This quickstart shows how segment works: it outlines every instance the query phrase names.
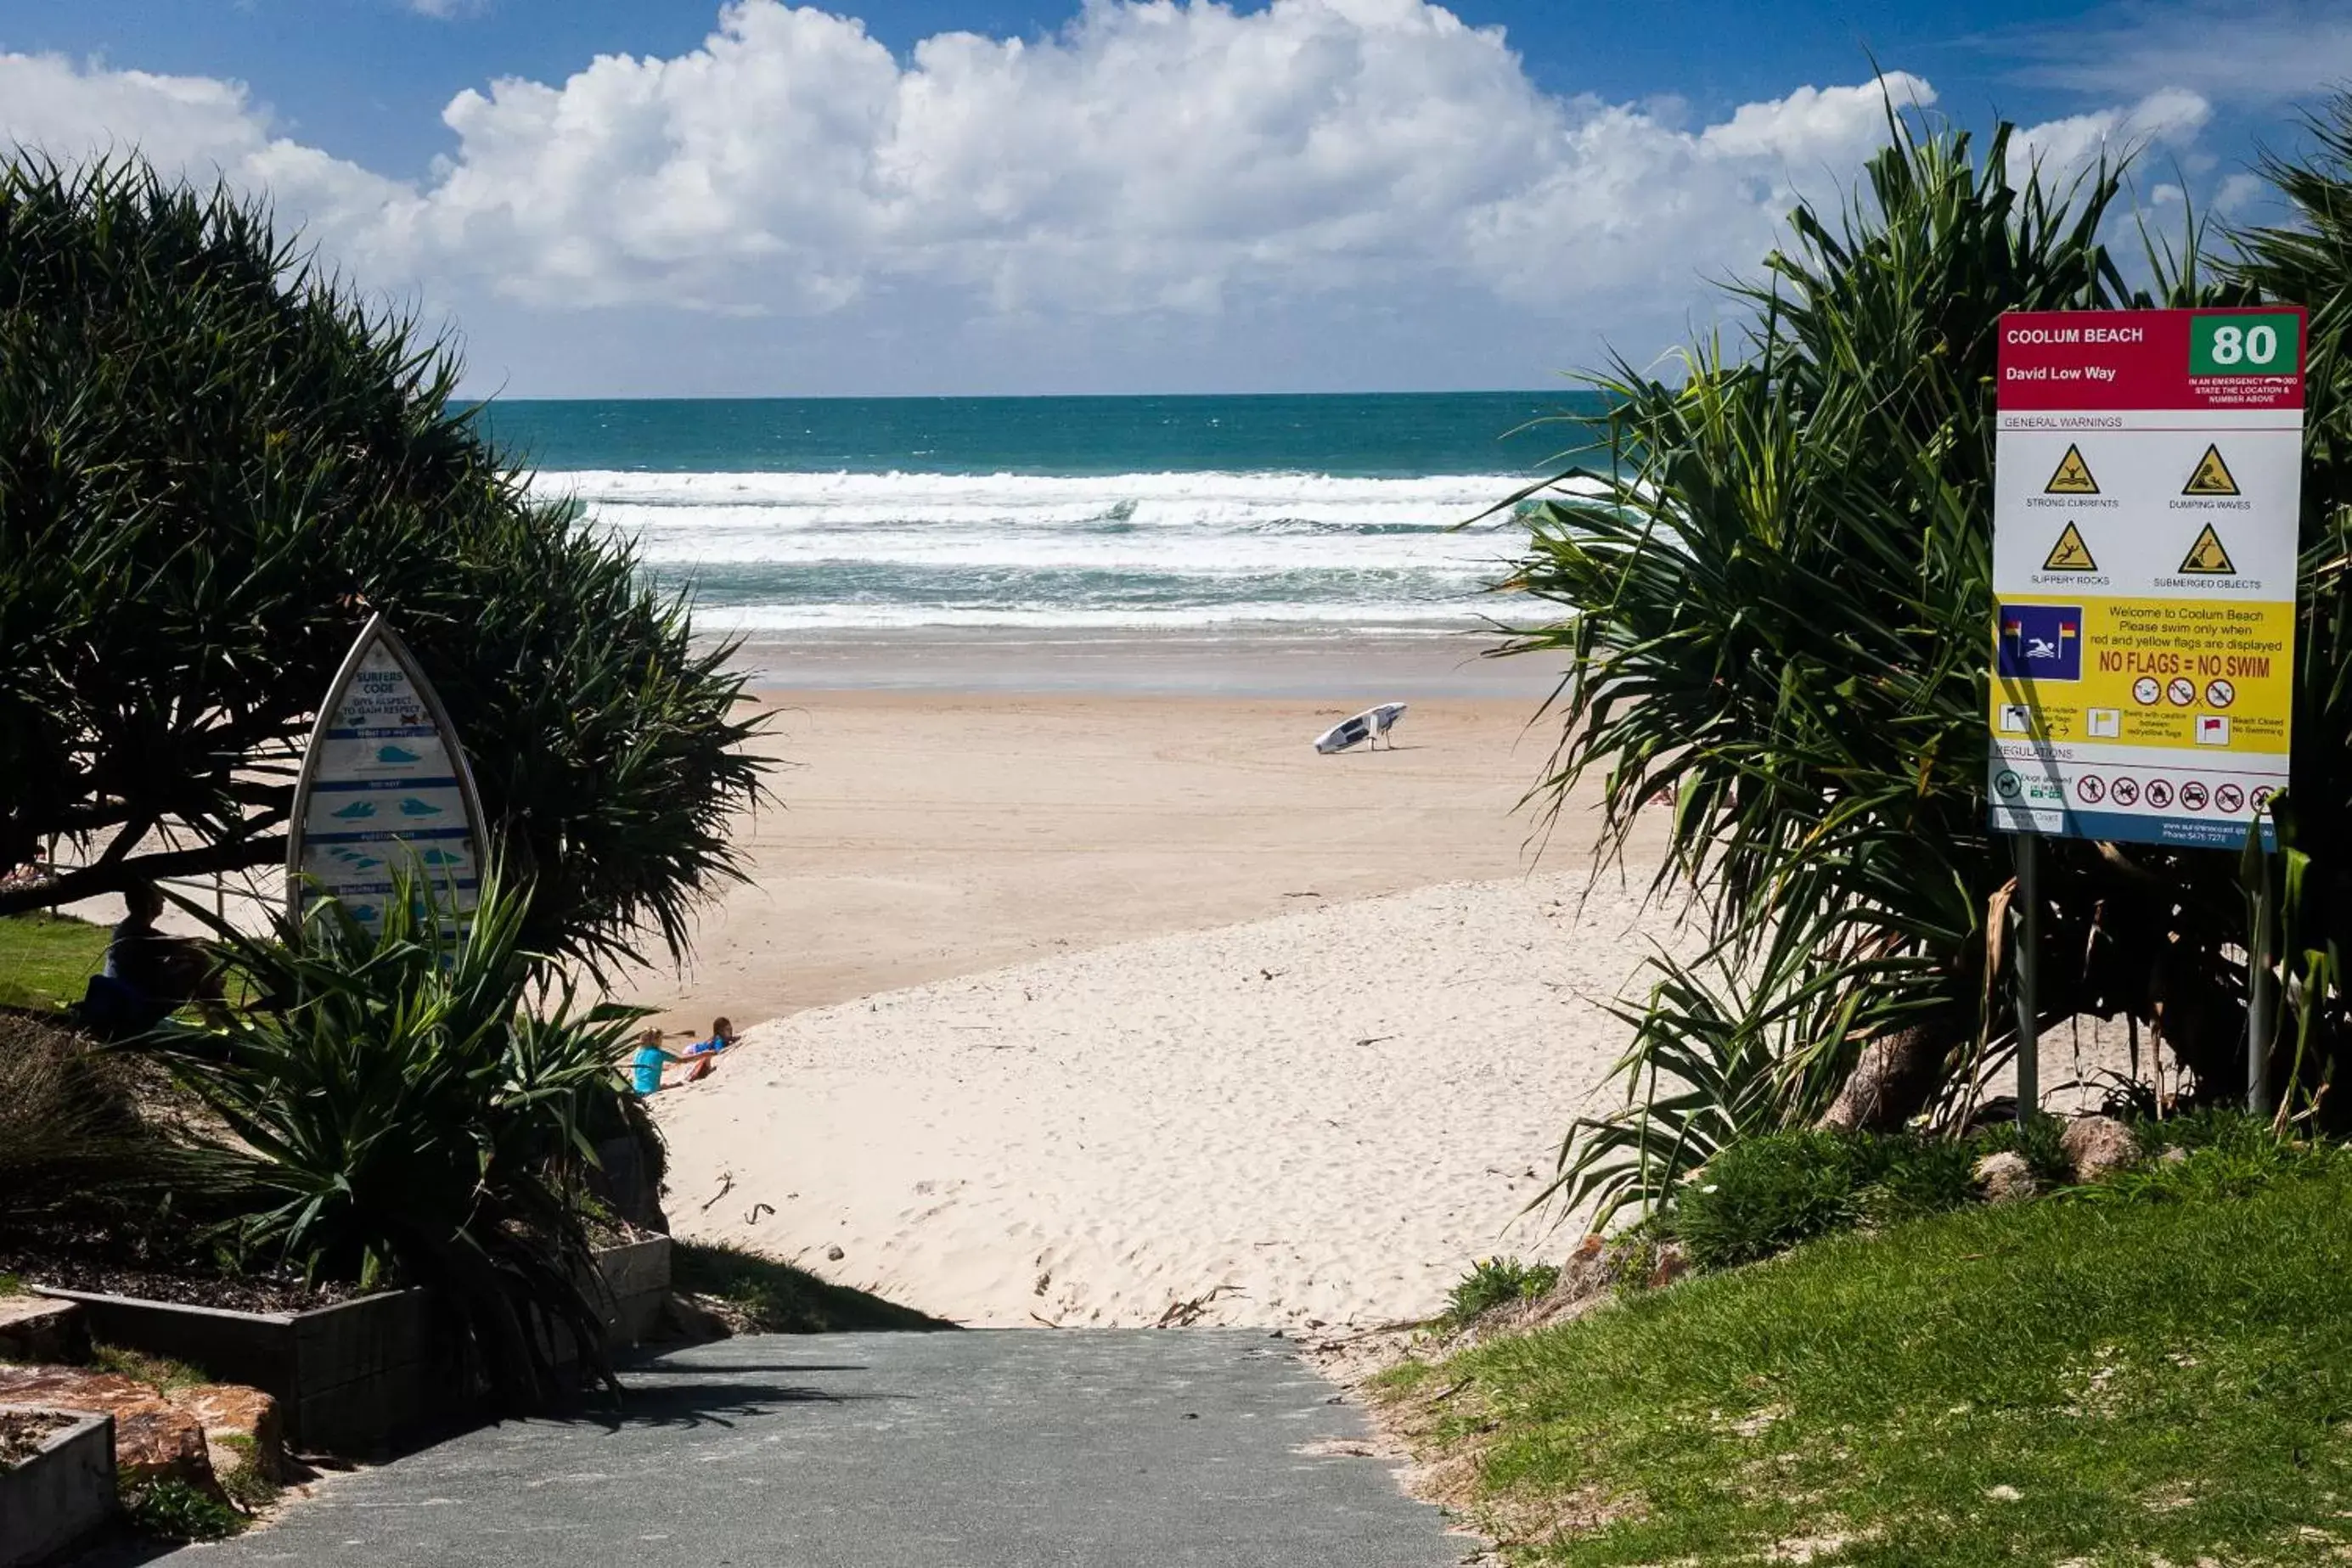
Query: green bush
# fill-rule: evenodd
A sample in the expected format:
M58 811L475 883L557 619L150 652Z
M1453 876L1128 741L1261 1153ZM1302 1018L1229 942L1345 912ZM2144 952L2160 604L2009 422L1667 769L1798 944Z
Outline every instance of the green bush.
M245 1520L234 1509L182 1479L165 1478L127 1487L121 1495L128 1524L138 1533L168 1542L210 1542L235 1535L245 1528Z
M2051 1114L2039 1113L2022 1122L2006 1119L1990 1124L1977 1131L1973 1140L1978 1154L2015 1153L2022 1156L2038 1184L2045 1187L2069 1186L2074 1180L2073 1165L2063 1146L2065 1121Z
M235 938L222 948L229 968L267 1002L209 1025L175 1025L157 1043L251 1156L248 1212L237 1230L245 1250L312 1277L373 1286L396 1281L434 1287L497 1392L515 1406L541 1403L561 1391L552 1338L568 1334L609 1384L600 1312L592 1300L584 1171L594 1156L589 1129L618 1121L622 1064L639 1010L608 1005L580 1009L571 988L540 981L548 960L521 942L527 899L491 872L463 934L448 936L436 900L422 883L404 883L386 901L383 934L373 936L332 901L320 900L277 941Z
M1496 1306L1539 1298L1557 1283L1560 1270L1551 1264L1523 1264L1518 1259L1496 1257L1477 1260L1471 1270L1451 1291L1444 1317L1456 1325L1465 1324Z
M2282 1179L2323 1174L2352 1164L2352 1152L2331 1143L2298 1141L2279 1136L2264 1123L2239 1113L2213 1117L2189 1131L2197 1142L2170 1144L2177 1156L2153 1158L2079 1190L2075 1196L2089 1201L2133 1203L2221 1202L2247 1198Z
M1874 1174L1856 1195L1870 1224L1884 1225L1958 1208L1978 1198L1974 1166L1981 1151L1971 1144L1939 1138L1906 1135L1868 1140L1874 1144L1880 1159Z
M1695 1268L1727 1268L1769 1257L1811 1238L1854 1227L1864 1218L1856 1176L1865 1155L1865 1140L1824 1131L1797 1131L1758 1137L1723 1150L1679 1195L1672 1215L1675 1233Z
M693 906L737 870L727 825L761 789L728 649L694 645L686 606L649 585L631 550L563 505L542 502L450 397L460 373L455 354L308 263L255 204L168 183L136 161L65 171L22 159L0 166L0 870L37 859L58 836L80 847L79 870L0 888L0 915L58 905L152 878L282 864L293 782L284 759L305 744L317 704L370 611L386 612L446 699L511 869L533 887L530 945L604 963L650 934L682 953Z

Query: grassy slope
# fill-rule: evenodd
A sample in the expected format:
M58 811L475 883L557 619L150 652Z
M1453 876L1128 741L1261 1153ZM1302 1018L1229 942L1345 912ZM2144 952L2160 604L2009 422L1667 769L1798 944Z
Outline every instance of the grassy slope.
M0 918L0 1005L52 1009L62 1008L81 998L87 979L102 967L110 933L106 927L60 916L36 915Z
M1826 1239L1774 1262L1686 1282L1575 1323L1391 1374L1389 1389L1433 1449L1484 1448L1477 1501L1515 1534L1541 1540L1552 1520L1622 1514L1564 1534L1541 1557L1577 1563L1725 1563L1789 1542L1847 1540L1811 1561L1864 1563L2082 1563L2341 1562L2336 1543L2352 1540L2352 1176L2336 1172L2285 1180L2249 1198L2152 1205L2043 1203L1964 1211L1864 1237Z

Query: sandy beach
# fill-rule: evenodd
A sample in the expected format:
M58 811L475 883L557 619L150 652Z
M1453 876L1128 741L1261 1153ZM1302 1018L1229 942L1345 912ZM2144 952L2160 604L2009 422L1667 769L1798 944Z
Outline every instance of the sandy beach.
M1221 925L1443 882L1577 869L1589 836L1572 821L1535 858L1536 818L1517 809L1557 740L1549 723L1530 727L1549 680L1533 662L1475 661L1458 642L1375 648L1353 686L1336 648L1176 642L960 649L898 639L854 661L834 645L744 650L749 668L839 682L853 669L874 685L760 689L772 721L759 748L780 764L771 781L780 805L739 824L736 841L751 877L702 914L690 965L631 976L625 993L660 1009L667 1029L702 1029L719 1013L741 1024L888 989L1130 939ZM1390 696L1412 702L1391 750L1318 756L1311 738L1344 716ZM1326 688L1322 696L1296 692L1301 679Z
M640 992L681 1030L724 1012L754 1027L718 1072L656 1103L671 1151L669 1212L680 1234L735 1239L950 1318L984 1325L1370 1322L1429 1311L1475 1257L1536 1242L1518 1217L1623 1038L1603 1009L1664 925L1612 876L1587 901L1586 825L1573 812L1539 858L1520 800L1551 751L1553 731L1531 727L1545 676L1433 648L1391 650L1376 686L1349 687L1328 654L1198 646L1132 650L1080 673L1090 691L1052 689L1072 666L972 659L973 689L940 689L935 666L863 663L864 688L766 690L782 810L763 812L740 838L754 875L705 918L690 970L645 976ZM1312 736L1377 696L1412 702L1391 750L1318 756ZM840 664L770 649L764 667L838 678ZM1301 678L1330 687L1319 697L1278 689Z
M1549 1226L1523 1211L1550 1171L1560 1132L1588 1104L1623 1031L1601 1009L1667 925L1612 882L1586 900L1580 875L1467 883L1297 910L1266 920L1107 946L803 1012L754 1029L716 1074L663 1096L672 1223L680 1234L740 1242L973 1326L1365 1325L1430 1314L1476 1257L1542 1249Z

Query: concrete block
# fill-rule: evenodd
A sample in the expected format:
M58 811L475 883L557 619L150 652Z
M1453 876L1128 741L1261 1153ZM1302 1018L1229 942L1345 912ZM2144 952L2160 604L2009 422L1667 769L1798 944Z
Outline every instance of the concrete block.
M14 1468L0 1469L0 1568L16 1568L58 1554L103 1526L117 1508L112 1416L102 1413L55 1412L75 1416L73 1424L50 1436L33 1458Z

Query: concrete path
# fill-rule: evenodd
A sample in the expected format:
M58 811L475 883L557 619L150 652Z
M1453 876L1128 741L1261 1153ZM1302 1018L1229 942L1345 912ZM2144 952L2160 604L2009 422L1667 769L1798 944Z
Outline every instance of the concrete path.
M362 1568L1433 1568L1463 1561L1473 1543L1446 1534L1438 1511L1405 1500L1379 1460L1301 1455L1311 1441L1364 1436L1363 1420L1282 1341L1244 1331L1014 1332L751 1337L673 1352L626 1375L633 1396L619 1423L528 1421L480 1430L378 1469L334 1478L268 1531L169 1559L215 1568L271 1563Z

